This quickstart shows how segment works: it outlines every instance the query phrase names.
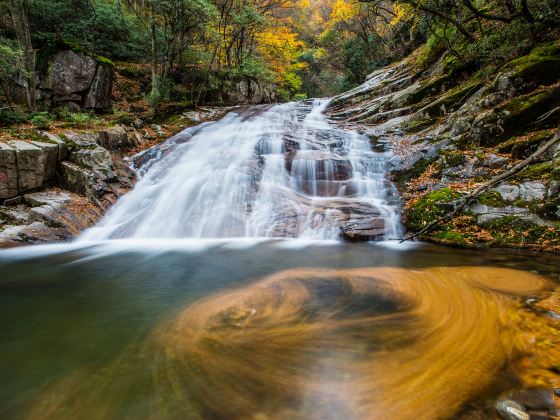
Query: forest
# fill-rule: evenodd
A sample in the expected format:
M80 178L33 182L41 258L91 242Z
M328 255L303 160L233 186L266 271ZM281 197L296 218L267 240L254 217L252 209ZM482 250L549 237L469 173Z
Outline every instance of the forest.
M143 101L154 113L162 103L173 102L188 106L237 102L235 91L245 82L247 91L260 91L260 101L277 102L335 95L361 83L371 71L403 58L421 45L427 44L418 60L418 69L428 64L444 50L449 52L450 65L489 70L529 51L531 47L552 35L550 29L558 26L560 11L556 0L506 0L486 1L454 0L356 1L350 0L94 0L3 0L0 12L0 79L2 83L2 119L5 123L18 116L14 114L14 99L9 85L19 78L28 91L27 112L48 111L35 104L35 72L56 49L73 48L112 62L121 74L141 81L140 90L130 102Z
M560 4L560 0L0 0L0 378L0 418L40 420L111 419L394 420L560 420Z

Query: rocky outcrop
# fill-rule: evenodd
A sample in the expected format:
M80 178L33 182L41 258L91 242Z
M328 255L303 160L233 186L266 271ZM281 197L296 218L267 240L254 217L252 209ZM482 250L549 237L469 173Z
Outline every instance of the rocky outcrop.
M47 243L67 240L75 236L81 231L93 225L103 214L102 210L94 205L86 198L73 193L55 188L50 188L40 192L22 195L16 200L11 200L8 204L0 205L0 248L24 245L34 243Z
M374 72L363 85L333 99L328 109L330 117L370 135L374 144L381 144L393 150L394 155L389 168L405 200L403 220L408 228L417 231L453 209L459 199L475 186L496 176L532 154L551 137L560 122L560 44L552 44L536 48L527 55L511 62L496 71L492 77L481 78L479 73L459 75L444 64L455 59L445 56L422 73L413 68L413 57ZM557 184L560 180L560 145L556 145L526 169L483 195L450 221L444 223L424 238L464 246L478 245L519 246L560 251L560 198Z
M63 135L42 132L30 133L29 138L0 142L0 246L10 246L15 244L56 241L66 239L92 224L117 197L132 187L135 175L123 160L123 153L138 145L137 138L118 125L98 132L78 133L69 132Z
M44 110L61 107L65 107L72 111L90 110L101 111L109 109L111 105L111 96L114 77L114 69L112 63L105 59L99 57L95 57L65 45L60 45L62 49L49 56L41 66L37 74L37 105ZM23 80L16 79L9 88L16 102L25 103L25 88Z

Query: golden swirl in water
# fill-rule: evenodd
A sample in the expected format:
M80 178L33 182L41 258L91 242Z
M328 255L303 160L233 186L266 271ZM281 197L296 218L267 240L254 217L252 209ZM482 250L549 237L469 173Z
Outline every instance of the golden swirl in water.
M500 368L517 350L515 311L516 301L510 295L527 295L541 291L547 282L543 277L515 270L481 267L415 269L377 268L341 270L300 269L281 272L245 287L220 293L197 301L160 326L137 355L116 361L87 381L81 373L61 382L41 397L30 413L30 418L166 418L287 419L301 418L364 419L433 419L449 417L467 400L492 382Z

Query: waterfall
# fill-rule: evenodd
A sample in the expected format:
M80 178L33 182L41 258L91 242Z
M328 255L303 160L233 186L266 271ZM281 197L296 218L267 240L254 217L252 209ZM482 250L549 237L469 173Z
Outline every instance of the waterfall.
M121 238L209 238L232 237L298 237L318 239L391 239L401 236L398 214L394 207L397 196L394 186L385 178L386 164L391 155L391 151L373 151L368 137L354 131L340 129L329 123L323 112L329 103L327 99L268 106L258 106L231 113L221 120L187 129L163 143L134 157L140 178L134 189L118 201L99 225L83 233L81 240L101 240Z

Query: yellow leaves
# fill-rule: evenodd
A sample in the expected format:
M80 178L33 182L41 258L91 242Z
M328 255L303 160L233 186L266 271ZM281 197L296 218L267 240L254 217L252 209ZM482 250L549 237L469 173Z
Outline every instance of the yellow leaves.
M332 8L330 16L330 20L332 23L343 22L347 21L351 19L358 13L358 9L356 5L347 1L343 0L336 0L332 6Z
M289 28L285 26L272 27L258 34L257 38L259 43L259 51L272 70L278 75L278 79L283 79L288 72L302 68L304 68L295 61L305 46L304 42L298 39L298 35Z
M414 16L414 8L409 4L405 4L395 3L393 9L395 15L391 21L390 25L394 26L401 22L406 21Z

